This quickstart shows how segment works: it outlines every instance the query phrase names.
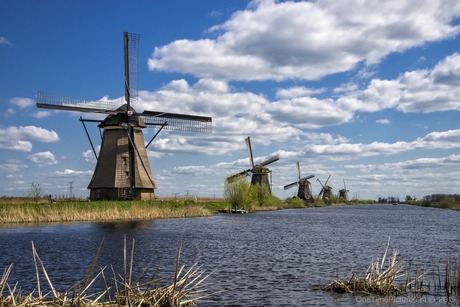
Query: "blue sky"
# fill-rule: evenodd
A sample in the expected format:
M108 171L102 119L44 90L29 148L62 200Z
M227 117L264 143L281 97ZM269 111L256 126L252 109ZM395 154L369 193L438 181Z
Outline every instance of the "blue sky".
M365 199L410 195L418 198L435 193L460 194L460 5L457 0L360 1L356 0L280 1L267 0L249 1L228 0L176 1L0 1L0 102L3 108L0 124L0 195L21 196L27 193L32 182L40 183L46 194L68 194L71 181L75 196L89 196L87 187L95 166L95 160L77 113L37 109L34 102L37 90L80 99L121 103L123 94L123 31L140 34L138 78L139 99L134 106L137 111L150 110L213 116L213 134L162 131L149 148L148 154L160 197L189 194L210 197L222 197L225 176L250 168L244 139L250 135L256 162L278 153L281 159L270 165L273 179L273 193L280 198L293 196L297 189L283 190L283 186L297 180L296 162L300 160L302 175L313 174L313 193L319 193L321 187L316 179L323 181L331 174L329 183L336 195L346 179L350 195ZM88 127L95 141L99 133L95 125ZM147 128L144 133L147 142L156 131Z

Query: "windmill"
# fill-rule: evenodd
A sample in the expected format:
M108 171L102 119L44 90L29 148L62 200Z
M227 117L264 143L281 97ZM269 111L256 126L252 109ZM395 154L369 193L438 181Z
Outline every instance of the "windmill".
M339 190L339 197L341 197L345 202L349 202L348 195L349 190L347 190L345 182L345 178L343 181L344 185L344 188Z
M139 36L135 34L124 32L123 36L124 46L124 104L117 108L106 102L93 102L38 92L37 97L37 107L50 109L103 114L107 115L104 120L96 120L80 118L92 148L97 161L96 167L88 187L90 191L90 198L95 200L150 199L154 197L154 190L157 186L152 176L146 149L163 128L175 130L203 132L211 132L212 119L210 117L152 111L145 111L138 113L132 108L131 104L137 97L137 71ZM99 122L98 127L103 129L100 152L98 157L86 127L85 122ZM145 145L142 130L148 126L159 126L158 130L151 140Z
M298 177L298 181L292 183L284 186L284 190L290 189L291 188L298 185L298 189L297 196L305 201L313 202L314 200L311 190L311 183L307 180L314 177L314 175L312 174L308 176L301 178L300 166L300 162L297 162Z
M266 166L270 164L279 160L279 155L276 155L270 158L259 164L254 164L251 142L250 143L250 138L249 136L245 139L248 152L249 160L252 167L239 173L234 175L232 175L226 178L227 182L231 183L232 182L252 174L251 185L256 185L258 184L262 186L267 188L271 194L271 170ZM268 178L270 173L270 179Z
M324 185L323 185L321 181L317 178L318 183L319 182L322 187L322 188L318 196L319 198L322 194L322 199L329 199L332 194L332 187L328 186L327 184L329 180L331 175L330 174L326 181Z

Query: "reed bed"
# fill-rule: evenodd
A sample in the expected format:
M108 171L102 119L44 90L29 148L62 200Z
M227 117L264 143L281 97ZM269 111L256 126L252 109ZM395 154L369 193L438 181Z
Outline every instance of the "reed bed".
M33 203L23 204L0 204L0 224L21 223L63 222L92 221L142 220L165 218L177 218L188 217L209 216L211 212L199 205L192 204L182 205L177 205L173 203L166 204L149 202L58 202L38 204Z
M102 267L96 271L97 262L101 249L101 244L91 264L87 274L83 279L78 281L68 290L61 292L55 288L41 260L33 243L32 248L35 271L36 289L28 294L23 294L16 284L12 287L8 282L8 278L14 265L7 266L0 280L0 306L5 307L40 306L143 306L163 307L195 306L200 302L209 302L211 297L220 292L207 292L205 283L208 277L197 261L187 269L180 259L181 249L180 243L177 254L175 273L159 278L152 277L146 278L147 267L136 279L133 274L134 240L132 242L131 250L129 254L125 237L124 244L124 262L123 272L116 273L111 265L111 272L107 272L107 267ZM97 281L102 281L104 288L93 293L89 292ZM51 290L45 293L41 283L44 279L46 286Z
M438 260L432 260L431 267L427 269L410 261L408 265L405 265L403 260L399 258L397 250L393 249L391 256L388 256L389 242L381 258L377 257L373 259L362 277L358 277L353 273L350 279L343 280L338 277L330 283L319 289L326 291L332 291L338 293L346 293L363 295L393 296L414 294L419 295L427 294L447 297L447 302L451 301L460 295L460 260L454 261L448 255L444 264Z

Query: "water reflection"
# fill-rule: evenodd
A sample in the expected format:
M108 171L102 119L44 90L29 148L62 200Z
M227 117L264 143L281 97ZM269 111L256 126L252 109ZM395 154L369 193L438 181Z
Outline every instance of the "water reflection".
M18 282L25 289L34 287L34 282L29 280L34 276L30 242L34 241L51 278L59 289L66 288L85 276L99 245L103 242L99 265L113 265L118 271L122 269L124 241L126 236L128 248L135 241L134 265L136 274L151 263L151 272L170 274L174 271L179 242L183 242L181 260L189 265L198 260L207 272L212 272L208 287L212 290L229 289L220 295L215 305L252 306L334 305L369 306L375 305L348 295L339 295L312 290L318 285L329 283L338 275L343 278L351 277L352 271L360 275L391 237L391 243L407 261L412 259L421 265L430 263L434 255L442 259L448 254L456 259L460 258L460 244L459 213L440 209L405 206L374 205L299 209L243 215L220 214L213 217L119 223L88 223L68 225L50 225L0 228L1 253L0 258L0 270L14 261L10 283Z

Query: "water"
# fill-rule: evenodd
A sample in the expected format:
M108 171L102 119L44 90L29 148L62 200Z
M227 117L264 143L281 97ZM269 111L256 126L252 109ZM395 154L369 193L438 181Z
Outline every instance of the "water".
M13 271L8 280L11 285L17 282L25 290L33 289L37 283L33 280L34 266L31 245L33 241L55 287L65 291L75 282L85 276L98 247L102 243L102 252L98 262L102 265L112 265L120 273L123 262L123 244L125 236L129 245L135 239L135 270L137 274L153 260L152 267L162 273L173 273L179 242L182 242L181 260L190 266L197 260L208 273L212 273L208 280L208 290L228 289L225 293L219 294L214 304L201 304L207 306L374 306L402 305L431 306L435 303L445 305L444 298L437 296L425 296L415 301L411 298L388 299L332 293L314 290L315 286L329 284L338 274L342 278L349 278L352 272L363 275L373 257L381 255L389 239L404 259L428 265L434 257L443 261L448 254L458 260L460 256L460 213L446 210L399 205L363 205L353 206L297 209L237 215L220 214L212 217L120 223L88 223L57 225L17 226L0 228L1 253L0 258L0 270L13 263Z

